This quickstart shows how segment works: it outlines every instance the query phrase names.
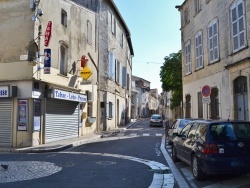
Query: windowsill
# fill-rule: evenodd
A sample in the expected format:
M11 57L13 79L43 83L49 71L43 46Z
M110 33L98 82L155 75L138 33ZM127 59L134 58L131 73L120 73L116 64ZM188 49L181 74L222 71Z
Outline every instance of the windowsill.
M188 76L192 74L192 72L188 73L186 73L185 76Z
M249 48L249 46L244 46L246 47L243 47L237 51L231 53L229 56L233 56L236 55L236 54L241 52Z
M209 62L208 65L209 66L220 62L220 58L212 62Z
M204 69L204 66L198 68L193 72L196 72L200 70Z

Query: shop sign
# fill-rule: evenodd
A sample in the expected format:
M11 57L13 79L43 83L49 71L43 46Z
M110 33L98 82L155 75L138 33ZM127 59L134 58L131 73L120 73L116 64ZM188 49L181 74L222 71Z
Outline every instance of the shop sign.
M18 128L17 126L18 130L19 131L26 131L27 129L28 112L28 101L26 100L19 100L18 103Z
M51 49L44 49L44 74L50 74L51 62Z
M87 97L86 95L78 94L70 92L60 90L56 89L54 89L54 98L57 99L68 100L73 101L86 103L87 101Z
M7 86L0 86L0 98L3 97L9 97L9 87Z
M81 74L82 77L86 80L92 75L92 71L87 67L84 67L80 74Z
M47 25L47 27L45 33L44 42L44 46L46 46L46 48L49 44L51 36L52 28L52 21L49 21Z

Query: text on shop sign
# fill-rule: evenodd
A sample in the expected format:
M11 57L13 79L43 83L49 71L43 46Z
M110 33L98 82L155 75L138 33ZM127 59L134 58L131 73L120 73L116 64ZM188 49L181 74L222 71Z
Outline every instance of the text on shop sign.
M81 102L85 102L87 101L87 97L85 95L73 93L60 90L55 89L54 92L54 98L59 99L74 101Z

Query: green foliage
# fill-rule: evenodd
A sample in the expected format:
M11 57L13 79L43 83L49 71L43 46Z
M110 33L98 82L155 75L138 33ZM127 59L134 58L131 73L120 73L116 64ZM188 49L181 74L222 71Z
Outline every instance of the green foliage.
M165 61L164 63L162 67L161 65L160 76L163 90L167 92L172 91L171 105L171 109L173 109L179 107L182 100L182 68L181 51L177 52L179 53L173 53L168 56L167 55L164 59Z

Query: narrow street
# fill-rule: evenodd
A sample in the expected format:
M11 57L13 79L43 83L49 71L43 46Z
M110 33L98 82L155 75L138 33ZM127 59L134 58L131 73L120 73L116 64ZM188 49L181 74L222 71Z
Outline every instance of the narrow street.
M164 128L153 127L149 127L149 120L145 120L135 124L135 125L124 131L91 143L85 144L66 150L60 152L33 154L0 154L0 160L2 165L8 165L8 170L0 169L0 187L5 187L9 188L16 187L74 187L86 187L90 188L107 187L113 188L118 187L124 188L131 187L139 188L154 187L166 187L183 188L181 187L200 188L235 187L244 188L249 187L250 184L249 175L240 176L230 175L210 176L204 181L199 181L194 180L191 172L191 168L182 162L174 163L171 158L171 148L164 139Z

